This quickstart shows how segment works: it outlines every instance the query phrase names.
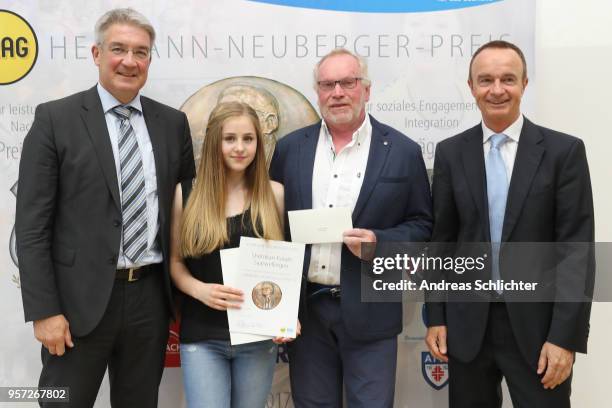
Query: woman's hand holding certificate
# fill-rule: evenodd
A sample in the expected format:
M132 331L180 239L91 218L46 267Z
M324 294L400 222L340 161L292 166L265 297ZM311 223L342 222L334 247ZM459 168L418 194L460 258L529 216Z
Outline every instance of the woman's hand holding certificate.
M275 339L279 342L284 342L297 336L299 328L297 317L299 302L305 244L241 237L240 248L221 251L221 258L224 283L235 288L244 294L241 308L228 308L228 321L231 334L236 333L264 336Z
M194 297L211 308L222 311L232 308L237 309L241 308L240 304L244 301L243 292L240 290L225 285L215 284L211 284L202 282L194 287Z

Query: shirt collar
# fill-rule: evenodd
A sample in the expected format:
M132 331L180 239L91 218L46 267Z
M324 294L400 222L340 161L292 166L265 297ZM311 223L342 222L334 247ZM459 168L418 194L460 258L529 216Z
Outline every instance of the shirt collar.
M356 143L363 143L366 138L371 134L371 126L370 117L367 112L363 122L357 130L353 133L351 141L347 146L352 146ZM333 146L331 135L330 131L326 124L325 119L322 122L322 128L328 142Z
M109 92L99 83L97 85L97 90L102 104L103 110L105 114L118 105L130 106L140 113L142 113L142 108L141 104L140 93L137 94L134 99L127 103L128 104L123 104L120 102Z
M502 133L513 141L518 143L524 122L524 118L522 114L520 114L516 121L509 126L501 132L495 132L487 127L482 120L483 140L483 144L487 142L491 136L497 133Z

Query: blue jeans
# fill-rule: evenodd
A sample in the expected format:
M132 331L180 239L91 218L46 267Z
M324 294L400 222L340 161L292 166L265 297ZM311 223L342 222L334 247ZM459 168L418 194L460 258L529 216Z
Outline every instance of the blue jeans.
M271 340L232 346L229 341L217 340L207 340L202 342L181 344L180 353L187 408L264 408L271 388L277 354L277 347Z

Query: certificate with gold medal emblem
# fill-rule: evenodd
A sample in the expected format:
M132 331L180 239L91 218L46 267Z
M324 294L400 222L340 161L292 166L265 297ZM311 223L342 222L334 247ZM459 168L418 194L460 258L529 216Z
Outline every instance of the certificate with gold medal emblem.
M222 266L225 283L243 291L244 299L240 309L228 309L228 321L230 332L265 336L295 338L296 332L305 244L241 237L240 247L231 256L236 262L228 261L227 257L222 258ZM230 275L228 281L225 277L229 270Z

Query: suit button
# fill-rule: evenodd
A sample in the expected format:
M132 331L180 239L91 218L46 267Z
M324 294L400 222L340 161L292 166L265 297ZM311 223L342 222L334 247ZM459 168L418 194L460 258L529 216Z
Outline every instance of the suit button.
M116 219L113 223L114 226L117 227L121 226L121 221L117 220Z

